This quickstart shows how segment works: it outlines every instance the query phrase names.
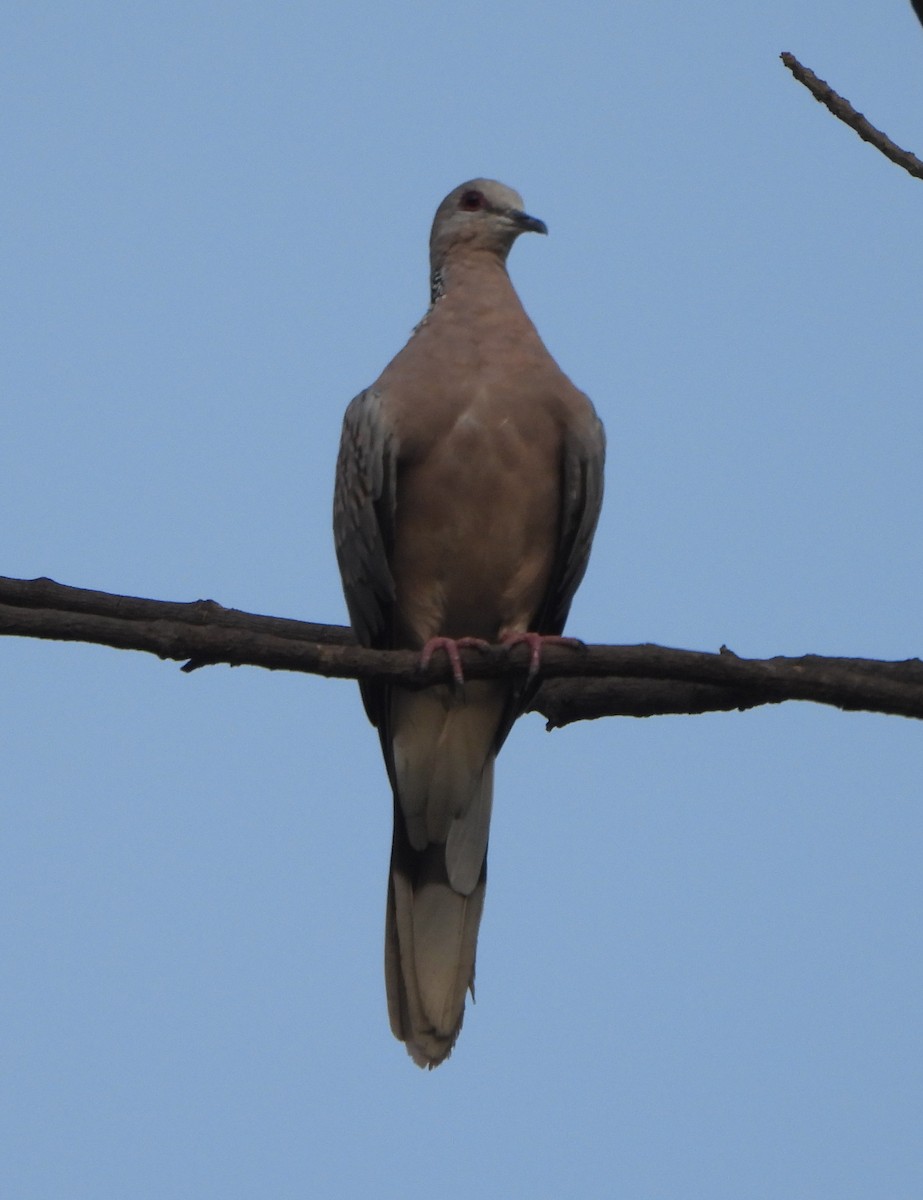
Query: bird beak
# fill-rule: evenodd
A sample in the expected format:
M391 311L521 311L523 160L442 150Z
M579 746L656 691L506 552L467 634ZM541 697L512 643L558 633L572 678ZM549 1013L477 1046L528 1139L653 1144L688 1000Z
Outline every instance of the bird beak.
M517 210L511 210L508 215L520 232L535 232L540 234L547 235L548 231L547 226L543 221L524 212Z

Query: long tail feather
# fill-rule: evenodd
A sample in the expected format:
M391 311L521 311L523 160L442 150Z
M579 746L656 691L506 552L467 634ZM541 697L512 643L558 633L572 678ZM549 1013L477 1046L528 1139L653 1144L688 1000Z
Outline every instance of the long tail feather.
M465 704L457 704L445 689L396 693L392 708L394 827L388 896L385 957L387 991L391 1028L419 1066L434 1067L449 1055L462 1026L467 991L473 988L477 941L486 884L486 859L493 786L494 742L506 700L501 688L480 684Z

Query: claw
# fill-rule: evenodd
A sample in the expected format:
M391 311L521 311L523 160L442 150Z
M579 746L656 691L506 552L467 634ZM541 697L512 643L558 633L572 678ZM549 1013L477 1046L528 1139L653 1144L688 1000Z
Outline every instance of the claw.
M509 648L521 643L528 645L530 649L530 655L527 679L531 681L540 670L542 649L547 645L557 645L578 648L584 644L580 639L557 635L544 635L533 632L511 632L504 635L501 639L502 644Z
M444 651L452 668L453 681L457 688L462 688L464 684L464 677L459 650L465 648L475 648L482 649L489 648L489 643L484 639L473 637L452 638L441 636L436 636L427 640L422 649L420 657L420 669L424 670L428 668L435 652L440 649Z

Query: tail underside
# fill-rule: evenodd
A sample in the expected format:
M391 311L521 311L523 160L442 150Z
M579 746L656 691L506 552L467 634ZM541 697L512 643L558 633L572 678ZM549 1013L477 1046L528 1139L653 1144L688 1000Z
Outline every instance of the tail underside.
M435 688L422 692L394 692L391 711L391 766L395 796L394 827L387 907L385 950L386 986L391 1027L418 1066L433 1068L451 1053L462 1025L467 991L473 992L477 941L486 885L486 859L493 786L494 746L506 699L504 691L491 683L468 684L464 703L457 702L448 689Z

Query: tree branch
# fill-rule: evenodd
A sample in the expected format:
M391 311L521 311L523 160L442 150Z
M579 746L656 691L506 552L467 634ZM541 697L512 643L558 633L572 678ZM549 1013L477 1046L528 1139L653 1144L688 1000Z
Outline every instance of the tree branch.
M826 106L831 113L850 127L864 140L876 147L879 151L914 177L923 179L923 162L910 152L902 149L883 133L874 127L862 114L857 112L846 99L837 94L825 81L821 80L809 69L805 67L789 52L782 52L780 58L796 79L806 87L818 101Z
M809 700L849 710L871 711L923 719L923 664L917 659L899 662L809 656L760 660L742 659L723 647L718 654L652 646L597 646L577 648L549 646L542 655L543 683L530 707L547 717L549 728L603 716L646 716L744 709L785 700ZM84 642L146 652L185 663L184 671L220 663L304 672L334 678L389 681L416 688L450 680L450 669L441 655L423 672L415 651L379 651L358 647L349 628L244 613L207 600L179 603L121 596L64 586L49 579L19 580L0 577L0 635ZM528 649L498 646L461 652L467 678L494 678L527 670Z

